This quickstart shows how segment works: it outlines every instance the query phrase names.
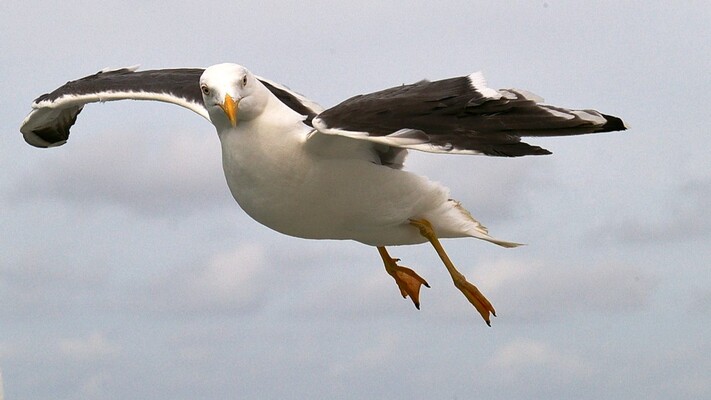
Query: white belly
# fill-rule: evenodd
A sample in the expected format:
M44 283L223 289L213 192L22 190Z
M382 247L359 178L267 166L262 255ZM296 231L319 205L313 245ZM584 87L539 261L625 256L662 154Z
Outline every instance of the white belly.
M234 132L229 135L222 135L223 164L228 185L237 203L255 220L272 229L292 236L315 239L350 239L373 245L411 244L425 242L417 230L408 223L410 218L428 218L437 226L436 218L432 213L443 208L448 198L447 189L424 178L411 173L376 164L364 157L354 158L335 157L306 151L300 138L282 137L276 146L272 140L267 144L256 135L240 135ZM353 139L337 139L351 143Z

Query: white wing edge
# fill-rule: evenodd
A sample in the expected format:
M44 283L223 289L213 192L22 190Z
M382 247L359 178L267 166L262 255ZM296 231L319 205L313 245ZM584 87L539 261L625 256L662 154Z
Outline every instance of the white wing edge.
M140 68L140 64L136 64L136 65L125 67L106 67L99 71L99 73L116 72L114 71L124 70L128 70L132 72L136 71Z
M482 71L478 71L468 75L469 82L472 88L477 91L483 96L489 99L497 100L501 98L502 94L498 91L494 89L488 87L488 86L485 78Z
M65 95L54 100L48 100L32 103L32 110L23 121L20 127L20 131L29 143L34 143L38 145L55 147L64 144L64 142L58 142L51 145L32 132L53 125L59 119L75 115L86 105L90 103L125 100L136 100L157 101L179 105L196 113L209 121L209 114L202 104L195 103L166 93L112 91L80 95Z
M37 102L32 104L32 109L51 108L59 108L82 107L86 104L98 102L116 101L121 100L136 100L157 101L175 104L186 108L196 113L209 120L209 115L206 108L201 104L189 101L183 98L174 96L167 93L141 92L131 91L111 91L79 95L65 95L53 100L48 100Z
M523 97L524 99L532 101L538 104L544 103L544 98L529 91L522 89L512 88L510 89L500 89L499 92L501 95L508 99L515 99L519 97Z
M473 150L464 150L451 148L447 148L433 145L429 142L429 137L423 132L419 130L405 128L384 136L370 136L369 132L352 131L335 128L329 128L321 118L315 117L312 122L314 127L318 132L329 135L334 135L347 137L358 140L362 140L394 147L432 153L474 155L483 153Z

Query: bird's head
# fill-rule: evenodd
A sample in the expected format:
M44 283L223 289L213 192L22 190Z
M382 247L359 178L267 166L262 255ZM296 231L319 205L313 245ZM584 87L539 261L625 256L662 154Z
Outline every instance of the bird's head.
M200 87L205 105L208 111L211 120L216 127L235 127L242 121L248 121L258 116L263 110L268 99L267 90L252 73L240 65L226 63L211 66L204 71L200 79Z

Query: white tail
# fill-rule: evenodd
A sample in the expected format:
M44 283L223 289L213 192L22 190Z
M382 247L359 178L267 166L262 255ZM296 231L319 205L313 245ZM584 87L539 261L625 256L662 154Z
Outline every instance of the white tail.
M463 207L458 201L450 200L455 202L455 208L471 222L468 226L466 230L469 235L473 237L493 243L506 248L511 248L520 246L524 244L496 239L489 235L488 229L473 217L470 212Z

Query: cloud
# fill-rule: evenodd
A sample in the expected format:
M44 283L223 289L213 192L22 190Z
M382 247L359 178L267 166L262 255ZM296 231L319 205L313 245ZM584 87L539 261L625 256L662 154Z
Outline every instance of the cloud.
M414 307L409 299L403 300L395 282L384 270L370 268L366 271L362 269L360 275L344 271L337 271L333 273L329 271L324 271L322 277L332 277L326 281L314 278L316 287L296 304L289 308L291 313L296 313L304 317L323 318L332 318L350 320L371 320L377 317L400 315L408 307ZM399 307L400 301L406 302L405 307Z
M274 272L265 261L266 250L262 245L254 243L244 243L232 250L217 254L205 262L201 262L172 269L145 285L133 306L150 312L169 313L173 315L198 314L204 315L246 313L261 309L271 293L271 283L274 279L270 277Z
M532 195L537 191L547 190L555 185L555 175L551 168L551 160L536 158L521 158L513 159L507 158L448 156L437 154L424 154L411 151L405 164L407 169L415 173L428 176L432 180L440 182L450 188L452 197L458 200L487 226L487 221L514 218L529 209Z
M82 361L103 359L117 355L120 350L120 346L108 340L104 334L100 332L94 332L85 337L60 339L58 343L58 351L62 356L71 358Z
M711 316L711 288L706 288L706 290L702 290L698 291L692 295L692 300L690 306L690 310L693 312L704 314Z
M638 357L628 360L618 367L618 372L630 382L645 382L644 386L640 385L638 389L641 398L680 398L707 399L711 394L711 382L708 378L711 370L711 362L707 356L711 350L709 342L702 329L676 343L666 343L662 346L655 347L643 360Z
M357 376L360 374L367 374L380 369L392 362L393 359L402 357L399 353L403 346L403 341L400 335L390 331L378 332L373 341L369 341L365 346L357 348L352 357L344 358L338 358L329 363L327 368L326 375L332 378L338 379L347 376Z
M582 313L622 313L643 309L650 304L651 296L657 285L657 279L645 272L633 266L619 263L604 263L592 265L563 265L538 261L518 261L506 260L497 263L470 276L475 276L482 287L487 287L486 293L495 304L501 321L547 321L557 319L567 314Z
M290 281L290 289L298 294L298 300L286 305L285 310L291 316L321 320L325 318L349 321L370 321L383 318L390 320L400 318L410 318L418 312L409 298L403 299L393 278L388 275L375 248L358 243L346 241L305 241L298 251L311 255L305 266L280 263L278 265L289 265L293 275L299 274L299 282ZM404 258L399 265L412 267L424 276L432 284L425 265L417 265L417 254L431 251L428 245L391 249L391 256ZM424 308L431 308L430 289L422 287L421 301ZM433 264L432 268L441 273L439 264Z
M673 240L690 240L701 237L707 237L711 232L711 215L708 211L708 200L711 196L711 177L691 180L674 186L666 191L664 202L659 204L660 209L656 212L646 208L641 210L645 214L610 223L604 229L597 229L590 236L606 238L614 238L629 243L652 243L667 242Z
M32 250L28 250L13 260L0 264L0 314L7 316L23 318L29 315L61 315L81 303L94 303L104 294L110 273L106 266L99 262L95 264L84 266L73 265L70 260L57 260Z
M592 264L585 262L573 266L555 262L549 263L534 259L525 261L513 258L492 263L480 263L474 268L459 268L493 303L499 316L493 323L514 323L547 322L561 319L569 315L592 313L600 315L627 313L643 310L651 304L652 296L658 284L658 279L647 271L625 263L613 262ZM432 288L423 288L421 292L422 309L416 313L410 299L402 299L393 279L386 274L377 255L368 260L367 253L362 253L362 260L352 262L362 264L363 268L350 268L339 270L321 270L307 278L308 288L295 286L294 290L304 294L299 301L287 308L290 315L356 320L380 318L441 318L443 323L469 322L478 315L454 286L438 260L432 256L430 247L423 245L403 251L399 250L394 255L403 257L402 265L410 266L428 280Z
M498 348L488 363L490 367L503 371L507 377L513 381L519 380L522 375L527 375L536 370L546 370L554 379L563 380L574 378L589 377L593 372L592 367L581 357L552 347L543 342L525 338L518 338Z
M126 132L116 130L81 138L58 149L38 150L52 153L42 154L36 165L21 171L12 188L6 195L11 201L18 202L53 199L87 209L110 205L122 207L141 214L160 215L191 211L228 203L230 197L221 170L219 141L212 135L196 135L162 132L154 134L168 136L146 138L144 133L126 128Z

